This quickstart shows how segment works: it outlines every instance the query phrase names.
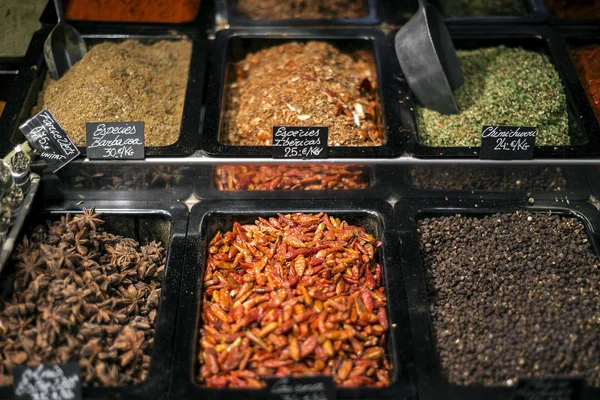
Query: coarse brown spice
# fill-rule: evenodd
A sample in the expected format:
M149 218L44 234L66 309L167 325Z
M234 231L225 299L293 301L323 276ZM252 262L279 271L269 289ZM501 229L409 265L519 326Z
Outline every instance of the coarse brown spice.
M567 19L600 19L600 0L544 0L546 6L552 14L560 18Z
M307 19L349 19L366 17L368 13L365 0L235 0L234 3L235 10L240 14L251 19L262 20Z
M579 219L549 213L539 214L520 211L513 213L501 213L480 217L460 215L426 218L418 221L421 253L425 269L430 311L442 367L450 383L461 385L513 385L519 378L554 376L582 377L591 385L600 387L600 261L594 253L584 225Z
M65 215L59 220L36 228L31 236L25 236L17 247L13 257L14 272L4 282L4 291L0 307L0 387L12 384L12 370L15 365L27 364L79 362L83 384L87 386L119 386L136 384L146 379L150 364L150 355L154 341L155 325L165 265L165 250L156 241L141 246L136 240L108 233L101 226L103 219L93 208L75 216Z
M145 122L145 146L164 146L174 144L179 137L191 56L192 44L190 40L162 40L152 44L146 44L138 40L127 40L121 43L105 42L93 46L80 62L76 64L58 81L52 80L48 74L32 115L45 108L49 108L75 144L82 147L86 145L85 126L86 122L139 121Z
M238 145L269 146L272 142L272 126L329 126L329 146L381 146L384 142L377 77L373 53L367 50L342 51L331 43L320 41L304 42L290 42L265 48L248 54L245 58L234 65L226 85L226 105L221 137L226 143Z
M390 367L387 354L387 333L389 326L386 308L387 304L381 267L376 261L377 248L383 245L361 227L352 225L323 213L315 214L296 213L268 218L260 218L253 224L234 223L232 231L216 234L209 244L202 293L202 323L200 327L198 359L201 365L197 377L200 382L211 387L259 388L265 386L264 378L270 376L332 374L336 385L346 387L390 385Z
M216 167L213 179L214 184L218 190L230 191L243 190L253 191L258 190L339 190L362 189L366 188L370 185L368 173L364 166L318 165L226 165Z
M558 72L548 57L544 54L520 48L498 46L494 47L457 51L465 82L454 94L461 113L453 115L444 115L420 106L416 110L419 138L425 146L451 147L462 146L480 146L482 126L487 125L529 126L537 128L536 146L564 146L572 144L569 129L566 95Z

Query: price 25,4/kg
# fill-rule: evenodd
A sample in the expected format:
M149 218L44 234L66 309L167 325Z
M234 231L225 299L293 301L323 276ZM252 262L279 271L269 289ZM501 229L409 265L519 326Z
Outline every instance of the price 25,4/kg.
M286 147L284 151L284 158L307 157L312 157L319 156L324 149L321 147L306 147L302 148L294 147Z
M134 150L132 146L121 146L123 147L115 148L105 148L105 153L102 158L114 158L116 159L134 155Z
M498 138L495 146L493 151L526 151L530 148L530 144L528 143L526 139L515 139L508 142L506 138Z

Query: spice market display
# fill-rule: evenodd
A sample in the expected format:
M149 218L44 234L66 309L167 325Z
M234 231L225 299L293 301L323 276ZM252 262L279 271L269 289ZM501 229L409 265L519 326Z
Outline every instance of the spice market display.
M600 400L600 25L599 0L430 0L427 6L416 0L62 0L28 1L0 0L0 193L0 399L142 400L243 399L543 399ZM77 30L86 48L74 46L64 29ZM418 85L437 83L423 96ZM402 58L421 63L412 71ZM436 49L433 59L426 58L429 45Z

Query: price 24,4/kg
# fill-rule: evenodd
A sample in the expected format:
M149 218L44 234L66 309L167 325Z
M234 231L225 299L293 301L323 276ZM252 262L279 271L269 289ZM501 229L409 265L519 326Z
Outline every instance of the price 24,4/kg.
M114 158L116 159L134 155L134 150L132 146L121 146L123 147L115 148L105 148L105 153L102 158Z
M515 139L508 142L506 138L498 138L496 144L494 148L495 151L526 151L530 148L530 144L528 143L526 139Z
M324 149L321 147L314 147L309 147L300 148L296 147L286 147L284 151L284 156L285 158L308 157L312 157L319 156Z

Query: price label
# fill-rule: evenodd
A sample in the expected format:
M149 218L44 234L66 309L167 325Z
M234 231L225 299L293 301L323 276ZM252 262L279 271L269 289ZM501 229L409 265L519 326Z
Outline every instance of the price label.
M87 157L90 159L144 159L144 122L88 122L86 125L86 131Z
M79 151L55 118L49 109L44 109L20 126L19 128L35 150L51 169L54 172L56 172L71 161L80 155Z
M535 144L536 132L536 128L532 127L496 126L483 126L482 133L482 139L480 151L480 159L508 160L512 160L533 159L533 155Z
M42 364L36 367L20 366L13 367L14 379L14 398L18 400L74 400L81 399L81 383L79 365L77 362L63 364Z
M526 379L519 379L513 393L512 400L577 400L581 399L583 386L583 380L577 379L537 378L530 378Z
M273 154L273 158L284 159L323 159L327 158L328 144L328 127L307 127L273 126L273 143L272 148Z
M273 400L331 400L335 399L335 393L333 380L331 376L321 375L323 376L297 377L267 378L266 380L268 393L267 398Z

